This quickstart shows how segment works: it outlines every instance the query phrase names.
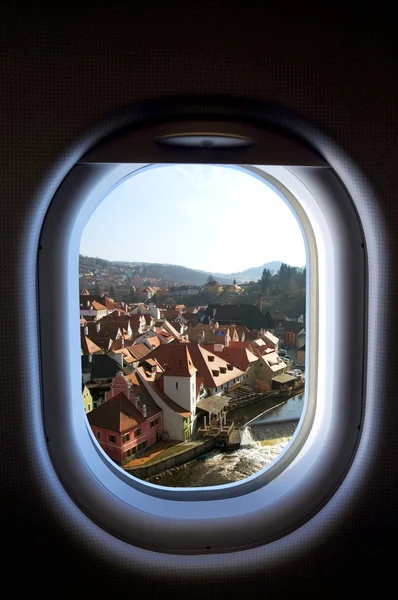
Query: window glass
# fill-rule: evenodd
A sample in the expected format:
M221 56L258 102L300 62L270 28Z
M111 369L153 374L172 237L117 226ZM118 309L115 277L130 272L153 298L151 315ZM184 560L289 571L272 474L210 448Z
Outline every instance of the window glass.
M122 182L102 202L87 224L81 242L79 262L79 294L82 349L82 371L95 408L86 415L93 430L100 426L109 431L108 441L114 444L130 441L130 434L121 435L121 428L137 427L133 436L145 439L123 454L120 447L111 458L134 475L133 455L140 452L140 468L157 460L156 484L167 487L213 486L242 480L266 467L289 445L303 410L306 374L293 371L305 336L306 308L306 249L301 227L288 203L270 186L241 169L208 165L173 165L147 169ZM123 235L108 235L119 230L120 221L135 223L139 206L154 216L148 227L134 227L134 245ZM166 470L166 460L174 454L186 455L185 463ZM192 443L199 449L192 459ZM162 420L152 417L161 410ZM300 362L305 362L305 353L300 353ZM153 467L147 481L153 481Z

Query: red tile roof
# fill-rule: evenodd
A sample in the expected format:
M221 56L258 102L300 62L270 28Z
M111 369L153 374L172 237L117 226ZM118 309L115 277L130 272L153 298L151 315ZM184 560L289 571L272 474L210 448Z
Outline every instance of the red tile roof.
M220 352L213 351L214 353L222 358L226 361L232 364L239 369L246 371L252 362L259 360L258 356L249 351L246 347L226 347Z
M193 365L197 370L197 374L203 378L205 386L209 388L217 387L227 382L244 374L244 372L234 367L228 369L228 363L217 355L204 349L204 348L197 344L186 342L180 342L176 340L168 344L161 345L152 351L149 356L156 359L163 368L167 369L174 347L178 346L182 346L188 349L192 360ZM214 375L212 371L218 371L219 375ZM220 366L222 367L225 372L221 372Z
M158 347L162 345L168 345L166 344L162 344L158 336L154 335L155 336L149 336L144 339L152 346Z
M107 310L106 306L103 305L97 302L93 301L92 303L91 301L91 306L94 310L98 311Z
M91 425L119 433L121 433L135 427L146 420L128 398L121 392L116 396L108 400L86 415Z
M84 333L84 327L82 327L81 330L81 348L84 354L91 354L102 353L102 349L96 344L87 336Z
M191 412L187 411L172 400L163 392L162 386L158 385L158 381L152 381L145 371L144 367L137 367L137 374L145 380L147 385L153 392L156 395L174 412L183 418L187 418L191 416Z
M152 351L143 343L137 343L139 344L135 344L128 347L128 350L131 355L134 359L139 360L143 358Z
M164 376L175 376L190 377L194 375L197 371L192 362L192 359L187 346L185 345L177 345L173 347L172 352L168 360L168 364L165 370Z
M133 345L134 344L134 340L133 339L119 338L117 339L112 341L110 348L111 351L115 351L119 350L123 348L127 348Z

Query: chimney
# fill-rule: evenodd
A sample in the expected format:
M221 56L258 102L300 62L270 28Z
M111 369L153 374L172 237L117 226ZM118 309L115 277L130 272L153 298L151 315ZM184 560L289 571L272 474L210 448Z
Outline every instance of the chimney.
M88 355L88 359L89 363L92 363L92 355L90 352Z
M121 347L124 348L124 339L122 336L121 341Z
M96 325L96 332L98 333L100 332L100 328L101 326L99 322L97 322Z
M90 301L87 301L87 307L90 307Z
M84 328L84 333L87 337L88 335L88 328L87 324Z
M118 312L118 317L120 317L120 313L121 314L119 310Z
M147 416L147 408L145 404L143 404L142 407L142 414L145 419Z
M262 311L262 295L260 294L259 293L258 298L257 306L261 313Z

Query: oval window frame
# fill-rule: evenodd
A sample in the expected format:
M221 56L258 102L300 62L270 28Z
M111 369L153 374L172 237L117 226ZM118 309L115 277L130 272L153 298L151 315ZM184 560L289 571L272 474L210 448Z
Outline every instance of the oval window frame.
M351 350L359 357L356 377L359 385L356 400L349 404L351 410L344 416L346 431L335 414L321 415L323 425L328 418L328 436L320 435L320 423L312 423L303 445L315 442L310 435L317 438L319 467L315 470L313 459L297 443L289 445L299 451L295 458L288 450L266 473L280 469L285 456L289 456L289 464L263 486L259 481L263 473L221 489L207 488L203 490L169 490L134 479L134 488L142 497L127 500L132 478L126 483L124 471L111 463L100 449L86 424L83 432L84 412L77 402L76 386L71 386L72 374L76 372L76 359L70 348L80 348L76 317L78 309L71 300L78 297L78 259L81 231L93 209L115 184L131 173L131 165L126 163L118 167L110 163L90 163L83 160L71 170L54 197L45 219L40 242L38 283L39 291L44 417L49 450L59 476L73 499L91 519L116 536L138 546L162 552L183 553L223 552L261 545L277 538L297 527L319 509L337 488L353 457L358 440L363 398L363 360L365 347L366 279L366 264L362 229L350 198L331 168L326 166L239 166L259 177L265 177L300 210L310 189L316 190L317 199L311 196L312 208L319 213L312 217L319 227L317 246L329 236L329 255L332 247L333 231L345 242L329 256L326 246L323 251L325 274L330 263L342 265L342 256L349 251L357 259L356 268L339 281L334 267L333 276L318 282L320 297L336 283L332 323L336 317L336 302L340 308L352 300L352 294L363 288L363 306L348 311L362 335L347 345L348 357ZM58 311L64 314L68 333L54 351L55 337L50 324ZM334 365L333 380L337 381L336 369L341 374L347 367L342 360ZM336 331L327 327L322 333L324 341L329 335L335 343ZM346 398L348 390L344 388L339 407L346 411ZM316 261L309 270L319 269L319 259L313 252L310 260ZM62 358L66 359L63 370L54 367ZM299 477L293 482L291 473L294 467ZM310 322L308 329L315 335L319 333ZM225 488L239 490L225 495ZM58 403L49 401L54 392ZM141 163L137 168L146 168L149 163ZM324 312L319 317L319 321L326 321ZM324 381L325 372L315 379ZM347 322L347 310L341 322ZM84 449L80 441L86 435ZM68 447L68 461L64 457Z

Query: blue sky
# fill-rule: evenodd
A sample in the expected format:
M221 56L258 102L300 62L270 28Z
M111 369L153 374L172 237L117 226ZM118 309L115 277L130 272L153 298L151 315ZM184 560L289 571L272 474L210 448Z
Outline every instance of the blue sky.
M279 196L263 182L238 169L207 165L173 165L148 169L139 173L122 183L107 196L93 214L84 230L80 248L80 254L112 260L167 263L213 272L228 273L262 265L267 262L278 260L296 266L304 266L306 262L303 237L295 216Z

